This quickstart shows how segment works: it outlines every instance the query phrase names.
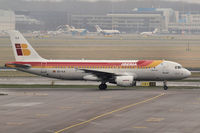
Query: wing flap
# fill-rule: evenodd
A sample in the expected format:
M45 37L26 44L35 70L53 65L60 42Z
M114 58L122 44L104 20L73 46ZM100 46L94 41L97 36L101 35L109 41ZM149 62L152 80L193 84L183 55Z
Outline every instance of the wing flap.
M110 72L100 71L88 69L77 69L83 71L86 73L92 74L98 77L99 79L104 80L108 80L112 79L116 76L118 76L118 74Z

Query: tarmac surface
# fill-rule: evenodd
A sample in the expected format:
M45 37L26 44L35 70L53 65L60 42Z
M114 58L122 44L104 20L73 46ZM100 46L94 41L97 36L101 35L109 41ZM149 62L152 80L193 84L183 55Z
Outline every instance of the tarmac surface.
M160 89L112 89L105 91L100 91L95 88L69 88L61 89L45 88L41 89L11 88L7 89L5 88L1 88L1 92L9 95L0 95L0 132L3 133L61 133L200 133L200 90L196 89L181 89L177 90L172 88L167 91Z
M9 85L13 84L15 85L19 84L26 85L38 84L43 85L52 85L52 81L54 85L97 85L101 84L99 82L91 81L77 81L61 80L50 78L43 77L37 76L35 77L0 77L0 84L5 84ZM200 79L199 77L195 78L188 78L187 81L168 81L167 84L169 86L185 86L200 87L200 82L198 82ZM159 86L163 86L163 82L156 82L156 85ZM140 86L141 84L141 82L137 82L137 86ZM108 84L109 86L113 86L113 84ZM190 80L192 81L188 82ZM116 86L115 84L114 86Z

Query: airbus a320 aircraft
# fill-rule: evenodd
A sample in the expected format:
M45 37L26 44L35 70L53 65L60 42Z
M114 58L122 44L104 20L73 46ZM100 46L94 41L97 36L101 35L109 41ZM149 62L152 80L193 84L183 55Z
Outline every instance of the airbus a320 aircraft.
M48 60L41 57L38 54L18 31L9 31L13 50L16 61L8 63L4 66L17 69L17 70L34 74L46 77L67 80L79 80L94 81L98 81L102 83L98 86L100 90L105 90L107 87L106 83L112 83L121 86L125 87L134 86L136 83L136 81L163 81L164 85L164 89L166 90L168 89L166 81L171 80L175 80L187 78L191 75L191 72L184 68L179 64L174 62L161 60Z

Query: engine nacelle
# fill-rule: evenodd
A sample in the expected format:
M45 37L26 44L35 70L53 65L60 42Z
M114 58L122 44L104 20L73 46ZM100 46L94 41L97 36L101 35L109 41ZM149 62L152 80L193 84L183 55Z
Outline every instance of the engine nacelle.
M129 87L134 86L135 82L134 80L134 76L117 76L115 80L116 84L119 86L125 87Z

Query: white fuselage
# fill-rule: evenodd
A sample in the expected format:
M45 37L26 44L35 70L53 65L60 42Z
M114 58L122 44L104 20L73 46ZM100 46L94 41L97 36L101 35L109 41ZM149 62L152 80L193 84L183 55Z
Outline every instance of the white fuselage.
M145 35L149 36L153 35L153 32L143 32L139 34L141 35Z
M100 32L107 35L108 33L108 35L113 34L120 34L120 31L116 30L103 30Z
M118 61L121 63L126 62L126 66L122 67L99 67L101 66L96 67L90 66L91 67L77 66L73 66L67 67L60 65L59 65L52 67L48 67L48 65L52 62L56 63L57 62L62 62L66 63L69 62L73 62L73 64L80 63L92 62L93 63L98 62L104 63L109 62L118 62L116 61L86 61L82 60L78 61L54 61L48 60L50 61L44 62L42 63L40 68L35 67L30 67L29 69L19 68L17 69L19 70L47 77L68 80L83 80L100 81L101 79L90 73L86 73L82 70L88 70L105 72L119 74L117 75L134 76L134 81L140 81L144 80L153 81L176 80L183 79L191 75L191 74L187 69L183 68L177 63L169 61L163 61L162 63L155 67L145 67L141 68L132 66L134 61ZM132 64L127 64L129 62ZM177 67L180 66L180 68Z

